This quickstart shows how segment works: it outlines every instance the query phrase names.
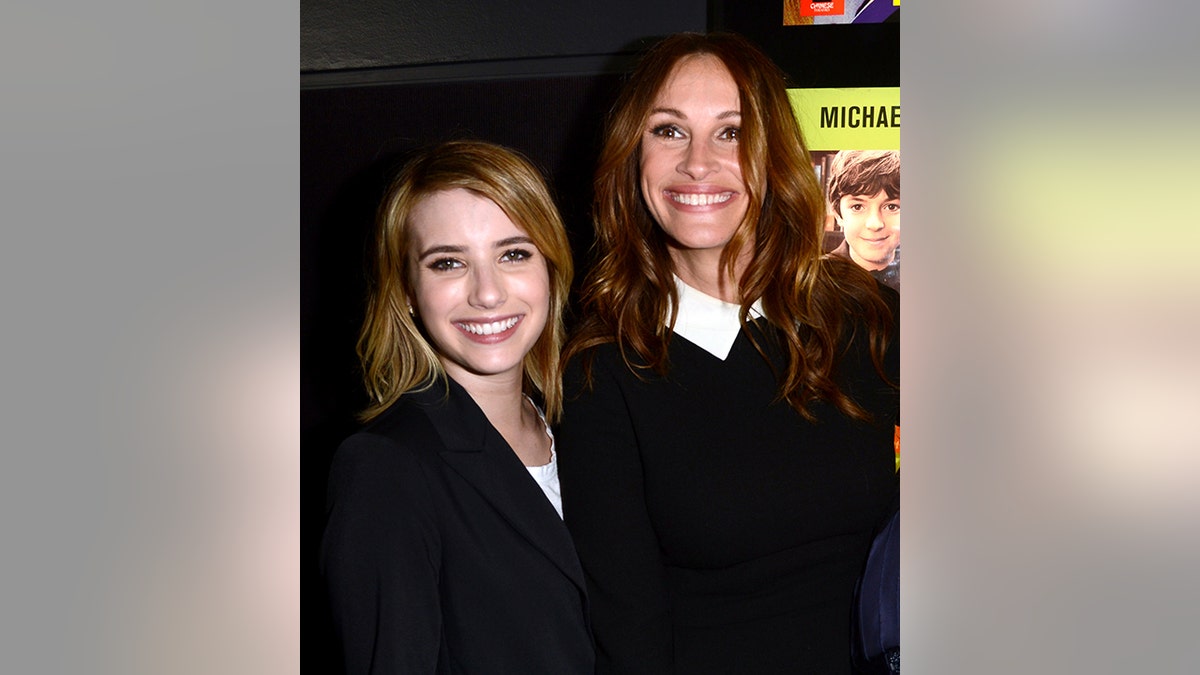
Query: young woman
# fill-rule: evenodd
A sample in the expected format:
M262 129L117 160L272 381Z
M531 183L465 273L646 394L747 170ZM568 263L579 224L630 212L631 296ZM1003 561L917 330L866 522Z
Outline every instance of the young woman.
M611 111L595 180L596 261L583 286L581 322L563 357L569 362L564 414L558 430L565 515L587 576L600 673L850 673L850 626L852 597L875 529L889 513L898 489L893 441L899 413L897 328L898 296L847 259L822 255L824 199L786 93L783 75L759 50L738 36L682 34L662 40L643 58Z
M591 673L594 661L582 571L561 516L554 440L547 425L561 414L559 355L563 340L562 315L572 276L572 261L564 227L538 172L514 152L482 142L458 141L430 149L413 158L391 184L379 210L375 275L358 347L372 404L362 415L370 424L344 442L335 454L329 481L328 515L321 560L348 673Z

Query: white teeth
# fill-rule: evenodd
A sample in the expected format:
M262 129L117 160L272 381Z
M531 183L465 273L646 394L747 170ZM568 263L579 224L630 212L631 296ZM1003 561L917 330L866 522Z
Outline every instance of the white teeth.
M672 200L678 203L695 206L705 206L725 202L732 198L732 192L726 192L717 194L679 193L671 192L669 194Z
M519 321L518 316L503 320L489 323L471 323L461 322L457 324L464 330L470 333L478 335L490 335L503 332L514 326Z

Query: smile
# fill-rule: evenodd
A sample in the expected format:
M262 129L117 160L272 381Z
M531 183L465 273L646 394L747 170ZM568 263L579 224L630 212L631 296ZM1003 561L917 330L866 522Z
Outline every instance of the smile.
M460 322L456 322L455 325L462 330L473 335L480 335L484 336L502 333L510 329L520 321L520 317L511 317L507 319L486 323Z
M680 204L692 206L705 206L723 203L729 201L733 196L733 192L709 193L681 193L667 191L667 196L673 201Z

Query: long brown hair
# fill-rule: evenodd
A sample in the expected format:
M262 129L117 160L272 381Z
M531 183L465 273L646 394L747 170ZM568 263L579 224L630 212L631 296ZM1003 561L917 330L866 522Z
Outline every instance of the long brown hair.
M678 301L666 238L646 207L639 185L641 140L654 99L678 63L687 56L713 54L727 67L739 91L742 122L738 154L749 201L748 212L720 258L721 273L734 277L734 262L745 248L751 248L750 264L736 281L740 298L740 317L744 328L751 305L759 299L766 318L780 330L787 357L786 371L779 374L779 397L811 419L810 403L827 400L849 416L866 418L865 411L841 390L832 376L836 359L855 322L865 325L875 366L882 376L883 353L894 331L891 314L873 278L851 262L822 255L825 199L787 95L784 75L770 59L746 39L731 33L679 33L663 39L642 57L610 112L594 182L595 261L581 289L580 322L564 354L564 363L598 345L615 341L630 369L668 373L668 346ZM584 366L590 374L590 357Z
M413 295L409 272L411 262L409 217L417 203L434 193L462 187L494 202L530 238L546 260L549 276L550 298L549 316L543 332L523 361L526 393L541 391L547 420L555 421L561 413L562 390L559 361L565 337L563 316L573 277L573 263L565 228L541 175L528 160L515 151L483 141L458 140L427 148L414 155L389 185L377 213L374 265L365 318L357 345L370 404L358 417L365 421L376 417L406 392L426 388L445 375L435 348L425 337L408 309Z

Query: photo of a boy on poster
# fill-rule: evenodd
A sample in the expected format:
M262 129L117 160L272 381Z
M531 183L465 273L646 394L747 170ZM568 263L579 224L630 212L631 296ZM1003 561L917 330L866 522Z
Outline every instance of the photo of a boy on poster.
M849 258L883 283L900 291L899 263L900 229L900 158L897 150L843 150L836 153L829 163L825 183L829 212L844 238L830 253Z

